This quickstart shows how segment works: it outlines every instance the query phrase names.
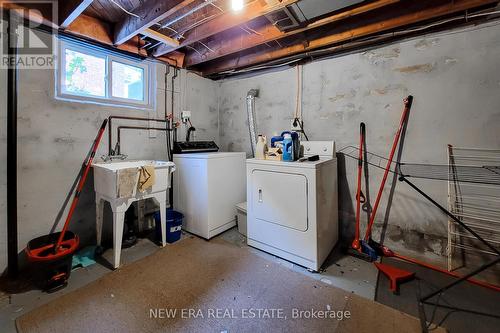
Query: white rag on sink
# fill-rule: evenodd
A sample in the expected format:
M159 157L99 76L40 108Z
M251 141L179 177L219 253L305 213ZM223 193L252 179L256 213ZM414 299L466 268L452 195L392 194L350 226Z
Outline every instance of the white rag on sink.
M139 175L139 168L128 168L124 169L118 170L117 175L117 194L119 198L126 198L134 196L137 187Z

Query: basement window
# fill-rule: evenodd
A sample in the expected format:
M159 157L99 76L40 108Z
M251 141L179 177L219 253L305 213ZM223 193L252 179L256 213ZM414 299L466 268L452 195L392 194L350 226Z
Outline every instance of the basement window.
M56 84L57 98L76 102L91 103L146 109L153 109L154 97L152 93L154 85L154 67L150 62L137 60L115 54L109 51L91 46L87 47L76 43L62 41L61 45Z

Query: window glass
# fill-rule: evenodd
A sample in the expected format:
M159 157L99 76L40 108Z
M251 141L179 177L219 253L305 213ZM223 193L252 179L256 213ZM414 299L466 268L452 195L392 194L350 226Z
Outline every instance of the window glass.
M101 97L106 97L106 59L86 54L69 49L65 49L65 76L64 80L65 84L65 91L69 93L80 95L87 95Z
M112 64L112 93L113 97L142 101L144 98L144 70L145 69L113 61Z

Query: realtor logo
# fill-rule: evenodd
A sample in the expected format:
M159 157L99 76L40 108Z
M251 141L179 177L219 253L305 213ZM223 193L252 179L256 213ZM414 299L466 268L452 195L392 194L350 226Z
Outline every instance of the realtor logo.
M57 22L57 1L27 1L23 0L9 1L0 0L0 11L2 19L2 24L0 25L1 41L1 55L0 68L10 68L16 66L20 69L53 69L55 64L57 41L56 34L58 29L54 29L51 34L46 28L44 32L41 27L52 22Z

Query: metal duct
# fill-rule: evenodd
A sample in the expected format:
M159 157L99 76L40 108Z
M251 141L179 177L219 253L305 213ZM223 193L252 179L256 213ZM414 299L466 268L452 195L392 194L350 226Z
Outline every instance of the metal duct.
M201 3L195 7L184 13L172 19L161 25L161 29L166 28L199 10L200 10L209 5L211 5L217 0L205 0L205 1Z
M255 98L258 97L259 91L258 89L251 89L247 94L246 100L247 104L247 110L249 129L250 139L251 143L252 157L255 157L256 145L257 136L256 131L256 126L255 103Z

